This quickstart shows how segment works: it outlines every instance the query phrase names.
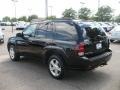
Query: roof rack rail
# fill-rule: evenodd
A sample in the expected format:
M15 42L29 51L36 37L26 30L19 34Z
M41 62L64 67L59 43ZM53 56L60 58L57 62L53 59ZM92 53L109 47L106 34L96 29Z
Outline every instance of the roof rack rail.
M54 19L51 20L72 20L74 19L66 18L58 18Z
M67 18L57 18L55 19L50 19L52 20L46 19L34 19L29 23L41 23L51 21L73 21L73 19Z
M46 19L35 19L31 20L31 23L40 22L46 21Z

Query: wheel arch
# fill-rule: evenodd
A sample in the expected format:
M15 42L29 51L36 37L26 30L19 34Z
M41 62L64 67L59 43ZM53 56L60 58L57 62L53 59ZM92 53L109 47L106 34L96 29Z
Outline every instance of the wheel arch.
M53 55L57 55L61 57L64 64L68 64L66 63L67 57L67 56L64 51L57 49L50 49L46 51L44 56L45 64L47 64L50 56Z

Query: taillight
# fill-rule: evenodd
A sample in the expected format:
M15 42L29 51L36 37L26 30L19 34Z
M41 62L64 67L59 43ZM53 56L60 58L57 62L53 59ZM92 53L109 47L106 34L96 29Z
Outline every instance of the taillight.
M81 44L76 45L75 50L79 56L83 56L85 52L85 44L83 43L79 43Z

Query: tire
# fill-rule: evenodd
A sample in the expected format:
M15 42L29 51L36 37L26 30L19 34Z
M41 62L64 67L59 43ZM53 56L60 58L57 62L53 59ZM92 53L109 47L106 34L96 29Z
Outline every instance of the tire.
M50 56L50 57L48 61L48 69L51 76L56 79L63 79L64 78L64 74L65 68L63 61L61 57L57 55L54 55Z
M20 60L20 56L17 52L16 54L15 47L14 45L10 45L9 50L9 55L12 61L19 61Z

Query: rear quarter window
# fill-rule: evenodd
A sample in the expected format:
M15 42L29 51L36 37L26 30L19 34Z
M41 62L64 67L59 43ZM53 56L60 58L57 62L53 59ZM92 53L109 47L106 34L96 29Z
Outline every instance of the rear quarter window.
M65 22L55 22L55 39L59 40L68 41L73 41L77 39L77 31L73 23Z

